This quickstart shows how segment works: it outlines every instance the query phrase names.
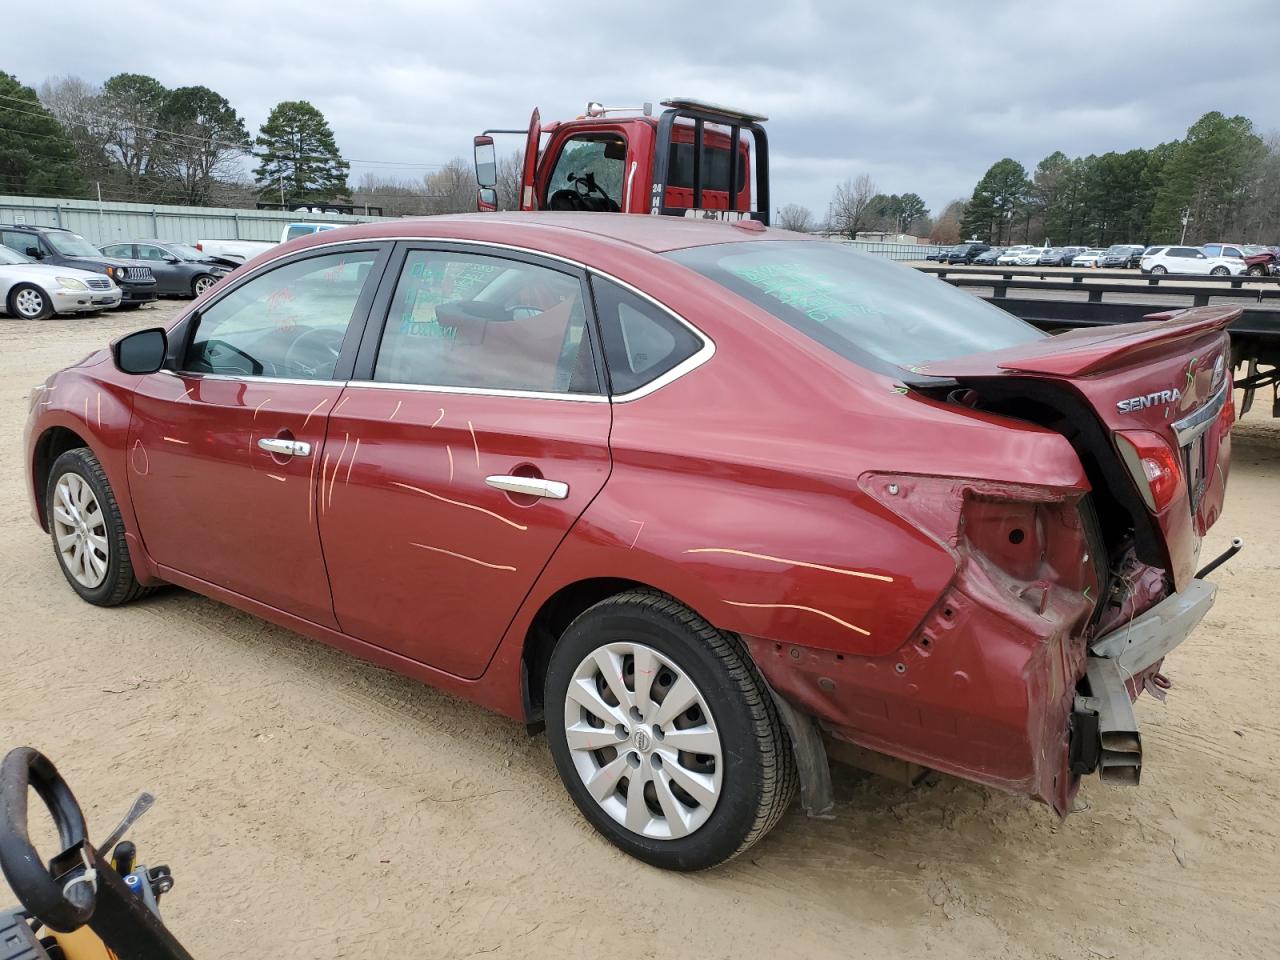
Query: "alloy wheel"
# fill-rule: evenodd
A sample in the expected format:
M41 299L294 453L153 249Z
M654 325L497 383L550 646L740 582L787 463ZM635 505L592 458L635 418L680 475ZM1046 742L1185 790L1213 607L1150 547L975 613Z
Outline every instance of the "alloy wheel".
M216 283L215 279L207 276L202 276L195 281L194 288L194 292L197 297L202 295Z
M32 319L39 317L45 310L45 303L43 295L37 290L32 288L26 288L19 291L15 298L15 306L18 312L25 318Z
M652 839L677 839L693 833L708 821L721 795L724 763L721 738L702 692L676 663L649 646L625 641L604 645L583 659L574 672L565 697L564 721L566 740L576 772L594 801L615 821L633 833Z
M67 472L60 477L55 486L52 521L58 549L64 566L77 582L89 589L97 588L106 578L110 557L105 515L92 488L86 480L77 473Z

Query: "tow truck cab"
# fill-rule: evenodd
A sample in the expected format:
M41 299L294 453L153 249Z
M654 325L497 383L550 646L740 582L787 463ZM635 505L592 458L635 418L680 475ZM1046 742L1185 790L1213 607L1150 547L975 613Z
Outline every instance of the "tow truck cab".
M479 211L498 209L495 134L524 134L526 138L516 201L520 210L584 210L723 219L752 219L769 224L767 137L761 123L768 118L732 108L684 99L663 100L664 111L655 118L651 103L638 108L607 107L589 102L585 114L573 120L543 123L536 108L527 130L489 129L474 139ZM736 154L737 164L728 162Z

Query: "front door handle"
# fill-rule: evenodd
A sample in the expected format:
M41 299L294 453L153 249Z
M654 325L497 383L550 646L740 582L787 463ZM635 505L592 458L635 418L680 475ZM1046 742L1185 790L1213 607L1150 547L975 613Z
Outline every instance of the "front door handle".
M311 445L306 442L280 438L261 438L256 442L259 448L270 453L282 456L308 457L311 452Z
M564 499L568 496L569 488L567 483L540 478L508 475L487 476L485 482L490 486L511 493L556 499Z

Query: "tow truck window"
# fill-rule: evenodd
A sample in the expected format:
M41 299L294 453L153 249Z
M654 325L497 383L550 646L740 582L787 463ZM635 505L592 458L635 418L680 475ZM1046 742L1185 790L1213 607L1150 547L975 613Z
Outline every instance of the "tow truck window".
M547 208L553 210L582 210L602 212L619 212L624 198L626 141L619 133L578 135L566 140L562 146L546 188Z
M729 191L729 148L706 145L703 153L704 175L703 186L704 190ZM668 178L668 186L692 189L694 176L694 143L672 142L670 152ZM745 184L744 153L740 147L738 154L738 169L737 182L740 191Z

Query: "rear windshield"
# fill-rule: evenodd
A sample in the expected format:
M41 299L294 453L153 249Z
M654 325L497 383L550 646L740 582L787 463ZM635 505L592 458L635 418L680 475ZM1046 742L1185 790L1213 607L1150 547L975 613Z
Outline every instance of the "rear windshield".
M815 241L781 241L721 244L677 250L666 255L732 291L848 360L892 376L901 376L901 370L932 361L1008 347L1045 337L1038 329L945 282L881 257L861 253L842 243Z

